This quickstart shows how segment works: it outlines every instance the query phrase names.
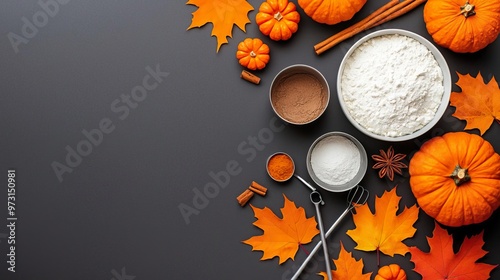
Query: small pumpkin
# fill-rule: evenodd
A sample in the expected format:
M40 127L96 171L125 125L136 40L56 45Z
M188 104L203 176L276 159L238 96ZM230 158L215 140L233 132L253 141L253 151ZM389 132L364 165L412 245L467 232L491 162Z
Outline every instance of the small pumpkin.
M397 264L389 264L391 265L384 266L379 269L377 274L374 279L375 280L405 280L407 279L406 272Z
M265 68L270 59L270 50L267 44L263 43L262 39L256 38L247 38L240 42L237 48L236 57L241 65L251 70L260 70Z
M458 53L471 53L479 51L494 41L500 33L500 1L496 0L428 0L424 6L423 15L427 30L437 44Z
M298 29L298 25L300 21L300 15L296 10L295 4L286 0L267 0L261 4L259 11L256 15L256 22L259 27L259 29L264 35L269 36L273 41L288 40Z
M441 224L454 227L480 223L488 219L500 205L500 155L495 152L491 144L480 136L464 132L449 132L443 135L435 137L425 142L412 158L409 165L410 181L410 187L421 209Z
M340 22L350 20L365 4L368 0L298 0L299 6L303 9L305 13L315 21L321 23L332 25Z

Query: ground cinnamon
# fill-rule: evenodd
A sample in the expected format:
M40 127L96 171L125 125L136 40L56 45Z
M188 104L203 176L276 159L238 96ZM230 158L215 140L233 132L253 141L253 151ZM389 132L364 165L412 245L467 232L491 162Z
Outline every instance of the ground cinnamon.
M274 180L279 181L285 181L292 177L294 172L294 164L292 158L285 154L275 154L270 158L268 162L267 169L269 174Z
M327 105L328 101L328 94L327 90L316 76L308 73L296 73L284 76L277 81L275 86L271 93L271 99L272 105L275 109L278 115L285 119L289 122L297 124L303 124L308 123L316 119L323 111Z

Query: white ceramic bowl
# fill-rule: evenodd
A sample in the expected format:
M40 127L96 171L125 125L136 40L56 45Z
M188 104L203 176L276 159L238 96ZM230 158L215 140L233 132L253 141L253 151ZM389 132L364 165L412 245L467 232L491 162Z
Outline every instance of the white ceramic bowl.
M393 142L404 141L416 138L427 132L440 120L448 106L451 90L451 75L447 64L444 58L437 48L430 42L419 35L409 31L397 29L387 29L376 31L365 36L359 40L348 50L341 63L338 74L337 81L337 91L340 104L344 113L353 126L363 133L373 138L381 140ZM404 35L416 40L426 47L430 50L442 71L443 77L443 84L444 90L440 104L436 111L434 116L431 121L419 129L411 133L393 137L382 135L385 133L375 133L362 126L350 113L342 92L342 76L345 68L346 62L357 48L362 44L371 39L380 36L395 34ZM384 55L383 53L379 55Z

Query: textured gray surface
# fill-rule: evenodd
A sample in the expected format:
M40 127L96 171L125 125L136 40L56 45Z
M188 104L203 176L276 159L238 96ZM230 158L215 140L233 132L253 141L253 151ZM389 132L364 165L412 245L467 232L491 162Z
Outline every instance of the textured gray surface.
M390 143L373 140L356 131L342 113L335 94L337 69L348 48L366 32L348 40L321 56L314 54L311 46L352 23L329 26L317 24L303 14L298 33L288 42L273 42L260 34L254 20L256 11L252 11L246 34L235 27L229 42L216 53L216 39L210 36L210 25L187 31L195 7L180 1L127 1L68 1L44 20L42 7L35 1L1 1L0 10L1 26L0 55L1 173L4 177L0 195L1 224L7 224L6 183L8 168L16 168L17 180L16 273L7 272L7 228L0 225L0 279L210 279L288 279L306 256L302 250L298 252L295 260L278 265L278 260L258 261L263 254L240 242L262 231L252 225L254 218L250 207L241 208L234 199L253 179L270 188L267 197L254 197L251 203L258 207L268 206L277 213L283 204L283 194L304 208L309 216L314 214L314 207L309 201L308 190L297 181L280 184L270 181L263 167L268 156L277 151L286 151L295 158L298 173L309 180L305 164L307 149L316 138L329 131L343 131L351 134L363 143L369 156L389 147ZM332 96L327 112L315 123L305 126L285 126L275 117L268 100L268 89L275 74L284 67L297 63L309 64L322 72L331 84ZM258 86L239 79L241 68L234 56L238 42L247 37L261 37L271 48L271 61L266 69L257 73L263 80ZM453 83L458 79L456 72L476 74L479 70L486 79L500 76L498 68L500 39L477 54L456 54L440 48L450 67ZM482 261L493 264L500 263L498 240L500 218L497 211L489 221L480 225L451 230L459 242L463 236L485 231L486 249L491 252ZM362 183L376 196L398 184L404 206L416 203L408 187L408 174L396 177L396 182L381 181L370 167ZM453 109L449 108L437 126L425 135L415 140L394 144L396 151L412 155L423 141L446 131L462 130L465 124L451 116ZM402 28L429 38L424 26L421 8L378 28ZM323 217L327 229L345 208L345 194L324 193ZM355 244L344 232L354 227L349 217L329 240L330 256L337 258L340 239L351 252ZM421 213L416 236L406 244L425 246L434 224L427 216ZM14 49L9 40L9 32L22 35L24 18L32 22L35 14L40 27ZM408 256L391 258L382 254L381 263L397 262L407 269L410 279L419 279ZM376 271L376 254L354 251L355 257L364 259L366 272ZM484 136L500 152L500 125L494 124ZM320 279L315 274L324 268L323 260L316 258L301 279ZM378 0L368 2L352 21L357 21L385 2ZM178 209L181 204L199 208L199 214L190 216L188 225ZM54 162L73 165L59 179L53 169ZM197 193L207 187L214 191L207 200L199 199ZM87 154L80 159L66 156L71 149ZM86 132L92 135L95 144L89 146ZM491 279L500 279L500 271L494 270ZM261 1L249 1L257 10ZM139 91L141 85L151 88L144 93ZM214 182L225 187L214 188ZM137 102L129 97L135 93Z

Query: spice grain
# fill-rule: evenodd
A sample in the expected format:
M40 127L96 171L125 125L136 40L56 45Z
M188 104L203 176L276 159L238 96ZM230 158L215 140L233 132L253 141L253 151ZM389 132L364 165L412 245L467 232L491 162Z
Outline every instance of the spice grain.
M267 165L267 169L269 174L274 180L279 181L283 181L287 180L293 176L294 170L294 164L292 159L288 155L284 154L274 154L269 160Z
M271 94L272 103L278 115L290 122L300 124L307 123L317 118L323 111L327 104L328 98L326 90L315 76L305 73L296 73L284 77L279 80L275 89Z

